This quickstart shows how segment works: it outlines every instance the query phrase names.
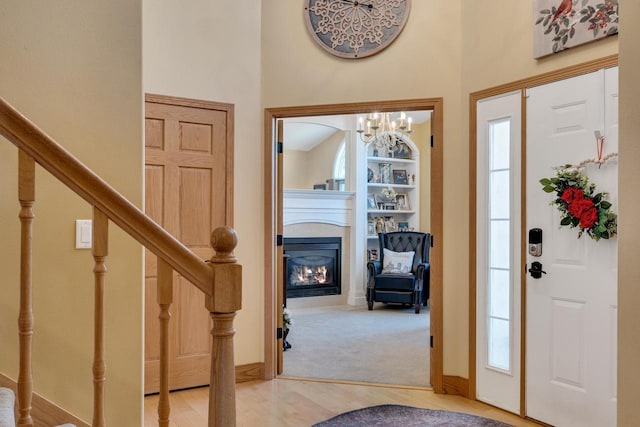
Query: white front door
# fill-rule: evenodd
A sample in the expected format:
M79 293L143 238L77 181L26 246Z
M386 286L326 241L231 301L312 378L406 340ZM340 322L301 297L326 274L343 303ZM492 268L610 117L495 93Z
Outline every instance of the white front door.
M527 101L526 204L526 229L542 228L542 256L526 256L528 269L534 261L541 262L544 273L538 280L527 273L526 288L526 416L557 426L616 426L617 239L595 241L585 233L578 239L578 229L560 225L562 217L558 209L550 204L558 195L543 192L539 179L555 177L554 167L566 164L576 165L583 161L597 156L595 130L605 136L603 156L617 151L617 68L597 72L530 89ZM583 171L598 192L609 191L609 200L617 212L617 158L600 166L590 164Z

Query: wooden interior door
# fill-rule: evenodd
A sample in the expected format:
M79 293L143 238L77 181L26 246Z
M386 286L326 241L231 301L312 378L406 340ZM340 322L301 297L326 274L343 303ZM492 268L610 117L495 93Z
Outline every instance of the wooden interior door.
M211 258L210 232L220 225L232 225L233 155L233 105L153 95L147 95L145 106L145 212L203 260ZM173 390L209 384L211 336L211 318L205 307L203 293L174 271L174 291L170 325L169 388ZM157 257L146 250L145 260L145 394L159 391L159 310L157 302Z
M283 239L283 140L283 120L277 120L277 139L276 144L278 145L277 154L277 178L276 201L277 205L276 232L278 237L278 241L276 245L276 307L276 324L279 332L283 330L283 306L285 302L284 289L284 276ZM283 351L283 337L280 332L276 337L277 361L277 374L281 374L284 368Z

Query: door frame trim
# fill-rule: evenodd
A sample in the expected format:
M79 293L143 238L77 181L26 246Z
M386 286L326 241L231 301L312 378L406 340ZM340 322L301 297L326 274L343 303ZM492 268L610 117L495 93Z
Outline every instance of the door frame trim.
M433 348L431 352L431 383L435 393L443 393L443 294L442 278L444 237L443 233L443 98L425 98L420 99L333 104L271 108L264 109L264 153L265 157L264 186L264 226L265 230L264 239L265 304L264 309L264 345L265 379L270 380L276 376L276 341L275 337L276 325L275 311L276 295L275 272L276 207L274 201L276 190L276 159L277 153L274 141L276 119L297 117L362 113L364 111L392 112L412 110L432 110L431 127L434 142L431 154L431 233L435 238L435 245L431 253L431 290L430 300L431 334L433 338Z
M612 55L522 79L476 92L470 93L469 100L469 255L469 382L469 398L476 401L476 303L476 235L477 231L476 224L476 198L477 152L476 148L477 130L477 102L483 99L516 91L521 91L522 95L521 112L522 121L521 134L521 175L526 178L526 101L525 92L528 88L558 81L618 65L618 54ZM521 298L521 350L520 417L526 417L525 399L526 395L526 367L525 363L526 349L526 272L524 267L526 254L526 179L522 179L521 186L521 270L520 274Z

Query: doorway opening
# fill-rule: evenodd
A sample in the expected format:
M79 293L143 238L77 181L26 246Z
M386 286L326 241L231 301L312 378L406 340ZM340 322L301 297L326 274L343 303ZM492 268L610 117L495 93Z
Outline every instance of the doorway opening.
M278 173L279 165L283 165L282 149L287 145L277 122L283 119L299 119L305 117L323 117L341 115L358 115L372 112L429 111L431 115L429 153L428 175L425 179L429 192L430 207L427 213L430 233L434 236L435 244L431 252L430 327L430 336L425 329L425 341L430 343L430 382L435 392L442 392L442 243L442 98L384 102L341 104L265 109L265 286L265 377L270 380L283 371L282 337L284 294L284 267L281 244L283 237L290 237L282 229L284 209L288 204L283 195L284 186L282 172ZM347 227L346 241L343 237L343 257L348 253L348 262L343 264L347 268L354 266L349 274L343 271L342 292L347 306L365 306L364 292L368 251L367 244L367 179L366 144L355 145L359 139L354 127L340 148L346 152L341 159L323 162L335 171L342 162L355 166L347 170L344 177L334 176L324 181L316 179L319 186L315 191L310 183L307 192L324 195L342 193L348 194L342 197L357 220ZM328 228L335 225L323 224ZM378 304L382 309L388 306Z

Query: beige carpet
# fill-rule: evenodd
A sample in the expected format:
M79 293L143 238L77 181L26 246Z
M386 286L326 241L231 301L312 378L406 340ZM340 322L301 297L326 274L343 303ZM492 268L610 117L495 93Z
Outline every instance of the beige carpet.
M429 386L429 310L425 306L417 316L411 307L376 303L373 311L368 311L366 306L355 307L349 306L291 309L293 321L287 340L293 347L284 352L284 376L312 378L414 386Z

